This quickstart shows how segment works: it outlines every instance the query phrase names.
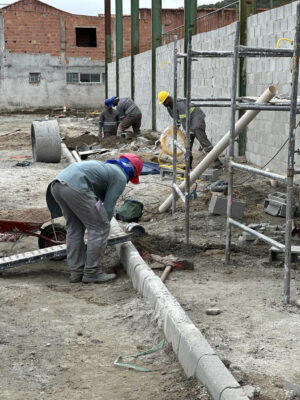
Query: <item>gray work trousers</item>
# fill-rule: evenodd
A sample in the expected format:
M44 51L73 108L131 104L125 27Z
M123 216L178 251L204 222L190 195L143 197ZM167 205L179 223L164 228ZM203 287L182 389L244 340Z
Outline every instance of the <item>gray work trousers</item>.
M196 137L204 151L206 152L204 153L209 153L212 149L213 147L211 143L207 137L206 132L206 126L205 121L202 121L201 125L195 129L193 131L194 134L191 135L191 141L190 139L191 146L191 150L193 145L195 137Z
M108 220L106 211L101 202L73 189L73 188L56 180L51 187L51 191L55 199L61 208L66 221L67 239L67 260L70 272L81 272L84 265L84 275L93 275L101 271L101 262L106 247L110 229L110 223ZM88 236L86 246L84 240L84 235L86 228Z
M117 134L119 134L123 132L127 129L132 126L134 134L137 135L138 135L141 133L140 128L141 126L142 114L138 114L140 115L132 116L125 116L121 121L118 127Z

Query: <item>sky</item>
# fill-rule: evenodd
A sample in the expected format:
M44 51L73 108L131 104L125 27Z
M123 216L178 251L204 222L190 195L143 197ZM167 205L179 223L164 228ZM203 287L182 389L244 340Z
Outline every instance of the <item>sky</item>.
M75 14L88 15L96 15L104 13L104 0L87 0L83 1L77 0L40 0L43 2L57 8L62 10L68 12ZM184 6L184 0L162 0L162 8L176 8ZM123 14L130 14L130 0L123 0ZM139 0L139 8L151 8L151 0ZM0 7L3 7L5 5L10 4L15 2L15 0L0 0ZM197 0L199 5L213 3L219 0ZM115 0L111 0L111 12L114 13L115 11Z

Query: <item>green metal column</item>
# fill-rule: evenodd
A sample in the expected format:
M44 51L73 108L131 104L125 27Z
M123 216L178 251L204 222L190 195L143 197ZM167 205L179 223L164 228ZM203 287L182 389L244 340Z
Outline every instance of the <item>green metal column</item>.
M239 40L240 45L247 45L247 19L251 14L252 3L247 0L239 0L239 10L240 32L240 42ZM246 96L246 69L245 71L246 66L244 58L240 58L239 67L239 82L238 93L239 97ZM238 149L238 155L245 155L246 145L246 130L244 130L239 134ZM241 109L239 112L239 118L245 113Z
M197 0L184 0L184 26L185 26L184 30L185 34L184 39L184 52L187 53L188 41L188 35L189 29L192 29L192 34L196 34L197 30L196 22L197 16ZM186 97L186 86L187 66L187 61L185 57L184 62L184 94Z
M122 1L124 0L115 0L116 24L116 96L119 97L119 59L122 58L123 54L123 16Z
M131 0L131 98L134 99L134 78L135 74L134 73L134 56L139 53L139 0Z
M105 0L105 97L108 98L108 65L111 61L111 7L110 0Z
M162 33L162 0L152 0L152 130L156 130L156 105L157 101L156 96L156 48L161 45Z

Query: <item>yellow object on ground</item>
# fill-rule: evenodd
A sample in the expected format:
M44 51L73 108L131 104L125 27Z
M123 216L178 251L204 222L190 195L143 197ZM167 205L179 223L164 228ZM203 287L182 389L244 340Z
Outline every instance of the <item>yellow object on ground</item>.
M163 104L165 100L166 100L169 95L169 93L165 91L160 91L158 94L158 96L159 104Z
M173 125L170 125L161 133L160 140L162 151L170 156L173 156ZM185 141L185 137L182 131L178 128L177 129L177 141L184 149L186 144ZM181 156L183 153L178 147L177 150L177 156Z

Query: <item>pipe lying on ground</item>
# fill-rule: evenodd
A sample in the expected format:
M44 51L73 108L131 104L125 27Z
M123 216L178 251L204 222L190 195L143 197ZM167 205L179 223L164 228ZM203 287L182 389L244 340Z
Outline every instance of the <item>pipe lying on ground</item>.
M73 150L72 153L73 156L77 162L81 162L82 161L77 151L75 150Z
M61 143L61 149L64 156L67 160L69 163L73 163L76 162L76 161L67 147L65 143Z
M229 144L230 138L230 130L225 135L213 148L190 174L190 184L192 185L199 177L208 167L226 148ZM261 110L249 110L236 122L235 127L235 137L253 120L260 111ZM269 102L276 94L278 92L274 86L271 86L257 99L256 104ZM172 195L170 195L159 208L159 212L163 212L168 211L172 204ZM185 188L185 180L179 186L182 192ZM176 195L176 199L178 199L178 195Z

